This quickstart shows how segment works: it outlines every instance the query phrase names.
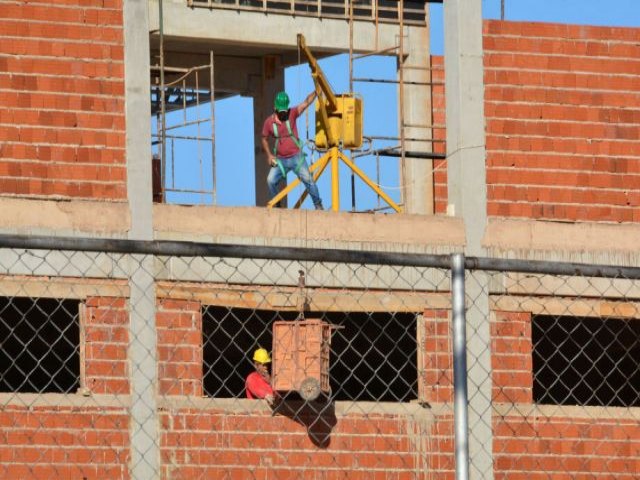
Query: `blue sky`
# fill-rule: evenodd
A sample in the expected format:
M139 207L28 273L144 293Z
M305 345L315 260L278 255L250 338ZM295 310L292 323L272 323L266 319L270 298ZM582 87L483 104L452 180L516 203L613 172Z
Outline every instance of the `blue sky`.
M229 206L255 206L254 185L254 159L252 99L234 97L218 101L215 106L216 122L217 204ZM505 20L534 21L596 25L640 27L640 0L505 0ZM364 99L364 135L397 136L396 84L355 83L354 90ZM210 146L203 144L199 153L186 141L182 141L182 146L188 154L180 154L180 166L175 166L177 186L211 189ZM400 201L398 161L392 158L380 158L378 167L374 156L357 159L358 165L396 201ZM390 58L373 57L359 60L354 64L354 77L392 79L396 78L395 61ZM300 102L313 87L308 67L304 64L286 70L285 87L294 103ZM348 55L339 55L320 62L335 92L343 93L348 91ZM443 54L442 5L430 5L432 54ZM378 204L376 196L363 184L356 179L356 210L376 208ZM350 171L345 167L340 172L341 210L351 210L351 196ZM483 17L488 18L500 18L501 0L483 0ZM330 207L329 171L327 170L318 183L326 208ZM169 195L169 200L178 203L211 203L211 199L197 196ZM306 120L304 116L297 124L302 138L307 137ZM314 137L313 116L310 108L308 136ZM378 142L376 148L398 142ZM203 126L199 134L208 135L208 127ZM307 150L311 160L319 156ZM198 155L204 160L202 167L197 160ZM182 147L176 142L176 153ZM303 208L310 208L308 199ZM290 172L289 181L295 178Z

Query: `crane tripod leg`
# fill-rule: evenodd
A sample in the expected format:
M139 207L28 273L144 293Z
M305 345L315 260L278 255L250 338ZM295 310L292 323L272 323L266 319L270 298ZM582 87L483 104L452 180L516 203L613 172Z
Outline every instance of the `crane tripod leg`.
M302 182L297 178L289 184L267 203L267 208L271 208L286 196L296 187ZM315 182L324 170L328 161L328 156L329 152L327 152L309 167L310 172L318 171L313 177ZM296 204L294 208L299 208L307 194L306 189Z
M313 173L313 178L316 182L325 170L327 166L331 163L332 211L339 211L340 204L339 193L339 163L340 159L368 186L388 204L392 208L397 212L401 212L401 208L376 184L370 180L368 176L348 157L341 152L337 147L333 147L309 167L309 171ZM295 187L301 183L299 179L295 179L292 183L288 184L287 187L280 192L267 203L267 207L271 208L292 191ZM307 195L307 191L305 190L293 208L299 208Z

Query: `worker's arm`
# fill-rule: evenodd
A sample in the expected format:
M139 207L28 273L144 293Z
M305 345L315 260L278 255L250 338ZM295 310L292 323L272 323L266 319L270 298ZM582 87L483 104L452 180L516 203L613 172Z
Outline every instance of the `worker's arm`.
M302 103L298 105L297 110L298 108L298 115L301 115L308 107L314 100L316 96L316 92L314 91L308 95Z
M263 149L265 153L267 160L268 165L271 166L275 166L276 164L276 159L275 157L270 150L267 138L263 136L261 141Z

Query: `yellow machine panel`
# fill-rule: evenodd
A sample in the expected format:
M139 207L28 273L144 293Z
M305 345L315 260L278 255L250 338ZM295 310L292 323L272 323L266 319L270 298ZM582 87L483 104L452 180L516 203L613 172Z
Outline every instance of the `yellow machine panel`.
M344 94L342 95L336 95L337 105L337 109L333 112L328 112L329 128L331 128L335 138L342 143L342 148L358 148L362 146L363 138L363 116L362 99L351 94ZM319 103L316 99L315 105L316 113L316 133L315 140L317 148L322 150L330 148L335 145L328 145L327 134L327 127L324 123L320 111Z

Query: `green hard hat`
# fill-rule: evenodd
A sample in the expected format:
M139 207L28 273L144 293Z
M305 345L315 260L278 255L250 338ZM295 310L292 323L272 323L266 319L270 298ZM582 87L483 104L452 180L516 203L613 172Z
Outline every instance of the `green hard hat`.
M286 92L282 91L276 94L274 101L274 107L276 111L284 111L288 110L289 106L289 101L290 103L289 97Z

